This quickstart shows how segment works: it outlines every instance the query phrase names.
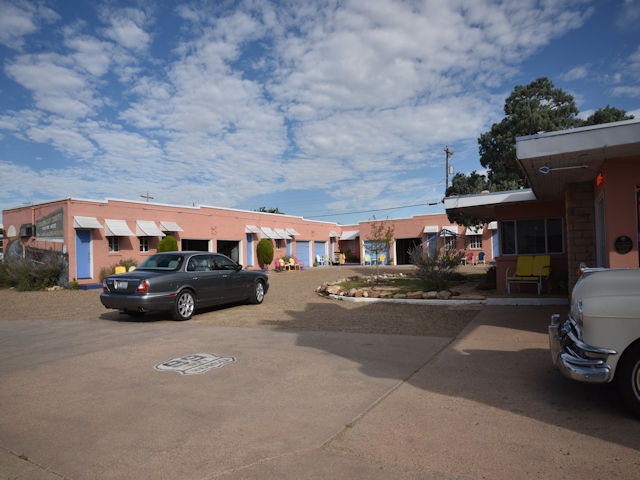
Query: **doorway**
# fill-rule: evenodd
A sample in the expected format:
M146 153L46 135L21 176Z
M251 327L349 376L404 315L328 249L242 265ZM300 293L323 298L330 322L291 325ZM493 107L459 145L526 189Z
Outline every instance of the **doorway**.
M421 245L422 239L418 237L414 238L396 239L396 259L397 265L408 265L412 263L410 258L409 251L413 248Z
M191 239L181 239L181 251L203 251L207 252L211 250L209 250L209 240Z
M218 240L216 252L224 255L228 257L235 262L240 264L239 259L240 241Z

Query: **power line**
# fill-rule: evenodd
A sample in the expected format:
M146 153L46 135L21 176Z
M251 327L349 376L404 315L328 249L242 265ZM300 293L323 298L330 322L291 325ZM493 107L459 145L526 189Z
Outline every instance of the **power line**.
M370 213L374 212L392 210L408 208L420 206L433 206L438 205L442 203L442 201L437 202L423 203L418 204L401 206L384 208L371 210L358 211L329 214L310 216L305 216L305 218L317 218L328 217L353 214Z

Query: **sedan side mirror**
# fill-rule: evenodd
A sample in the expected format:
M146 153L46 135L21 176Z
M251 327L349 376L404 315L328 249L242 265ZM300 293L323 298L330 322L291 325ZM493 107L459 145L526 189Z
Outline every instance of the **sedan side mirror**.
M237 264L235 268L237 272L238 271L240 271L244 268L243 267L241 264Z

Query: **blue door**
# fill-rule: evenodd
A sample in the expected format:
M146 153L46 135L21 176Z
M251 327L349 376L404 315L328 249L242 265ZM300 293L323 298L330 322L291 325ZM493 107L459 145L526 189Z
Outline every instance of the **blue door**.
M492 233L492 251L493 257L494 259L499 256L498 230L494 230Z
M332 236L330 239L330 247L329 258L330 258L332 262L334 258L334 253L335 249L334 245L335 245L334 239Z
M438 238L437 234L433 233L429 233L431 234L428 234L428 252L430 257L433 258L437 253L437 244Z
M250 234L246 234L247 252L247 266L253 266L253 234L248 233Z
M312 262L310 263L310 241L296 241L296 256L301 264L306 267L308 267L314 263Z
M84 279L91 278L91 230L76 230L76 279Z
M326 242L322 242L316 241L314 243L314 262L318 256L322 258L326 253Z
M292 254L292 241L291 239L287 239L286 242L286 251L288 256L291 256Z

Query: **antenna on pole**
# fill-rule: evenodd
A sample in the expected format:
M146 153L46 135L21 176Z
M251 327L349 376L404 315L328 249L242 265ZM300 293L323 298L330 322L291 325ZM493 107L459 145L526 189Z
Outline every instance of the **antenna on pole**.
M150 196L150 194L149 192L145 192L147 193L143 195L140 195L141 198L146 198L146 200L148 203L150 199L154 199L154 197Z
M446 196L446 189L448 188L449 182L449 175L454 173L453 172L453 167L449 168L449 157L453 155L454 152L449 150L447 145L444 150L444 151L446 155L446 174L445 193Z

